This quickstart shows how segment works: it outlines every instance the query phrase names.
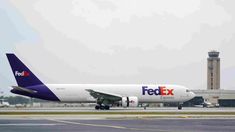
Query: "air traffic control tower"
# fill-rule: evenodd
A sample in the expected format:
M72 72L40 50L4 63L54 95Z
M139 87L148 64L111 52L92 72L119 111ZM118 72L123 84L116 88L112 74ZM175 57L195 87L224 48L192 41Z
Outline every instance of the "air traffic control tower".
M220 63L219 52L217 51L212 51L208 52L209 57L207 59L207 90L219 90L220 88Z

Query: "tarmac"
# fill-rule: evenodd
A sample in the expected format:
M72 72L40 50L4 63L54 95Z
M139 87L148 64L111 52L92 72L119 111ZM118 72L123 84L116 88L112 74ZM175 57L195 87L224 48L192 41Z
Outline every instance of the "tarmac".
M235 132L235 108L183 108L183 110L177 110L177 108L147 108L147 110L140 108L127 109L119 108L115 108L107 112L103 111L95 111L94 108L87 108L22 108L18 109L14 108L6 108L0 109L0 131L7 132L16 132L34 131L32 132L50 131L65 132L63 131L74 132L80 132L78 131L87 132L125 132L140 131L169 132ZM93 112L95 113L89 114L83 112ZM22 114L15 114L14 112L24 113ZM4 114L4 112L10 112L10 114ZM52 114L44 113L49 111ZM23 112L25 112L32 112L29 114ZM54 115L53 112L58 113ZM69 114L68 112L74 112ZM59 114L64 113L66 114Z
M49 119L51 118L43 119L31 119L25 118L27 119L21 118L23 119L0 119L0 130L3 132L27 132L25 131L34 132L48 131L51 132L55 131L58 132L115 132L130 132L134 131L149 132L147 131L156 132L235 132L235 119L128 119L108 120L92 119L80 120L74 119L70 120L66 119Z
M116 107L112 108L109 110L96 110L92 107L47 107L29 107L25 108L23 107L21 108L10 107L6 108L0 108L0 112L98 112L104 111L107 112L235 112L235 107L229 107L211 108L193 107L183 107L183 109L182 110L178 110L177 107L148 107L145 109L141 107L128 108Z

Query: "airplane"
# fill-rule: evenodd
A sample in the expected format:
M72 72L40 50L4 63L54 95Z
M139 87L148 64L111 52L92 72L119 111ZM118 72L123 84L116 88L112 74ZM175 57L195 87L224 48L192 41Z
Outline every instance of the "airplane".
M108 110L115 105L125 107L138 107L138 103L155 103L174 102L178 102L178 109L181 110L183 102L187 101L195 97L195 94L187 88L183 86L177 85L167 85L161 84L157 85L151 84L150 85L144 84L45 84L36 77L31 71L15 54L11 53L6 54L14 76L18 85L16 86L12 86L13 89L11 91L12 93L26 96L30 97L35 98L66 103L98 103L95 107L96 110Z
M6 99L0 99L0 108L5 107L9 107L11 105L9 103L4 100Z

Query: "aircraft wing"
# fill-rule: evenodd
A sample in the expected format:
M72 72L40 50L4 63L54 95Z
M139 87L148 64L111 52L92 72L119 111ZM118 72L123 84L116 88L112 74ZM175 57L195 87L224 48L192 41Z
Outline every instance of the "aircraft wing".
M119 101L122 99L122 96L120 95L109 93L101 91L91 90L93 89L86 89L86 91L88 91L92 97L94 97L96 99L102 99L112 101L112 102Z

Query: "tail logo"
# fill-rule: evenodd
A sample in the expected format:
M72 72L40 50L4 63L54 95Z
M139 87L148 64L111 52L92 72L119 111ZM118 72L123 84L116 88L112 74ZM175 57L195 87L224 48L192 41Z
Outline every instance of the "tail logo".
M30 73L26 71L18 72L20 71L15 71L15 76L18 77L16 76L21 77L26 77L30 75Z

